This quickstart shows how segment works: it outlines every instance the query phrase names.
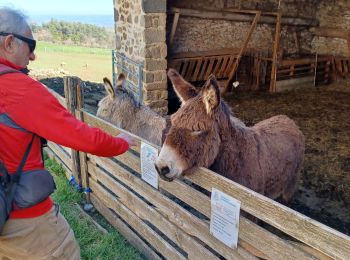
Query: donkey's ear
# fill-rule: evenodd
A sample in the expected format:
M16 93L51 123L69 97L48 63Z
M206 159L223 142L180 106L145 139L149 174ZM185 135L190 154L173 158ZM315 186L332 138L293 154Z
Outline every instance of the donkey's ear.
M194 97L197 96L197 92L193 85L192 85L188 82L174 69L169 69L167 74L173 85L175 91L182 103L184 103L189 99Z
M220 92L218 84L214 75L210 75L208 79L202 89L202 93L203 101L204 102L207 114L212 115L214 110L219 106L221 98L220 96Z
M114 99L115 95L115 92L111 83L109 79L105 77L106 78L103 78L104 85L105 89L108 94L108 96L112 99Z
M120 73L117 80L116 87L117 88L123 88L126 77L125 76L123 73Z

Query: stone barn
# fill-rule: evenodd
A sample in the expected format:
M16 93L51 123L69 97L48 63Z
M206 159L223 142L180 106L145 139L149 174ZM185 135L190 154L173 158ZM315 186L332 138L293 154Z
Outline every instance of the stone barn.
M322 0L272 0L266 1L250 0L246 1L236 0L198 0L192 1L170 0L114 0L116 43L114 58L114 72L127 74L127 86L135 95L141 103L148 105L154 110L163 115L169 113L169 105L172 101L172 94L169 90L166 72L168 68L175 68L188 80L199 86L209 74L214 73L220 82L223 92L230 91L234 88L255 90L260 89L272 92L308 85L326 84L339 78L349 76L350 66L350 3L345 0L334 1Z

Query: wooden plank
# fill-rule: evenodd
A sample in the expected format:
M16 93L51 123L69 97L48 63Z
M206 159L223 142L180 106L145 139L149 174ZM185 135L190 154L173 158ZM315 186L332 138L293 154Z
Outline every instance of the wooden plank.
M195 168L190 170L186 173L185 178L210 191L213 187L223 191L241 201L241 208L251 214L286 233L331 257L344 259L350 255L350 237L299 213L264 196L248 189L234 182L214 173L207 169L203 168Z
M169 42L169 47L170 49L173 43L174 39L174 38L176 31L177 27L180 14L179 12L175 12L174 15L174 17L171 30Z
M279 74L286 73L291 76L295 75L293 74L298 74L299 72L303 72L307 71L311 73L309 74L313 74L314 71L313 67L311 72L310 70L311 64L310 64L306 66L296 67L295 68L293 64L290 68L284 69L278 69L277 72ZM314 63L313 64L314 66Z
M216 78L218 78L218 71L221 69L224 58L225 57L220 56L222 57L217 57L217 62L214 68L213 69L212 74L215 75Z
M45 147L45 150L47 153L49 157L50 158L55 160L64 168L66 177L68 181L70 178L70 177L72 174L71 170L65 165L58 155L54 153L54 152L51 148L47 147L46 149Z
M224 75L224 71L226 70L227 64L230 58L230 56L224 56L222 64L217 76L219 79L223 77Z
M255 16L252 22L251 26L240 50L237 56L237 58L232 69L229 74L227 83L226 83L223 91L226 92L230 90L232 84L233 78L238 68L238 66L242 56L246 49L252 34L256 27L258 20L260 19L261 13L260 11L257 11Z
M71 155L72 149L68 147L60 145L58 145L61 150L63 150L63 153L64 151L67 155L68 156L71 158Z
M67 147L57 144L53 142L49 141L52 145L56 145L54 146L61 151L63 153L64 153L67 158L69 158L70 161L71 159L71 149Z
M184 78L187 72L187 69L189 65L189 60L183 60L183 65L181 71L178 72L181 74Z
M204 80L209 79L207 78L211 75L209 74L212 74L212 68L215 61L215 59L213 58L209 58L209 64L207 68L205 73Z
M276 80L277 72L276 74L277 68L277 59L280 42L281 26L281 19L282 15L280 11L277 16L275 31L275 36L273 44L272 64L271 74L269 91L272 92L276 92Z
M109 176L101 170L95 167L96 168L90 168L97 178L99 182L103 183L106 187L114 192L117 196L119 201L135 214L135 215L141 219L149 222L156 227L169 238L187 253L189 259L217 259L217 257L196 240L189 236L180 229L170 222L161 214L156 210L152 207L148 205L143 201Z
M189 65L187 69L187 71L184 77L186 79L189 81L190 81L190 80L193 75L194 66L195 66L197 60L198 59L189 61Z
M229 77L229 75L232 69L233 64L235 64L235 61L237 57L235 56L231 56L226 68L224 73L223 77Z
M209 58L205 58L204 60L203 58L203 65L200 73L198 77L198 80L205 80L205 75L208 64L210 61L210 59Z
M58 147L58 145L49 141L48 144L48 146L60 159L68 168L71 172L72 166L72 162L70 158Z
M320 260L331 260L332 258L325 255L315 249L308 246L299 242L292 241L288 241L290 244L298 248L299 248L305 252L306 252L312 255L316 258Z
M175 53L170 55L169 58L172 61L185 59L190 58L195 58L202 57L202 58L214 56L223 56L235 54L238 54L240 49L238 48L224 48L222 49L206 51L187 52ZM254 50L249 50L252 51Z
M243 254L248 253L240 247L237 250L233 250L222 243L209 234L209 224L202 221L185 210L174 202L162 195L156 190L152 188L143 181L135 176L132 175L127 171L118 165L109 160L102 158L94 157L94 160L106 170L111 173L124 183L130 187L136 192L147 199L150 202L155 205L157 210L163 214L168 220L180 228L189 235L196 237L208 245L226 258L231 259L241 259ZM90 166L88 163L89 173L90 171ZM253 256L248 256L253 259Z
M282 61L279 67L280 68L286 67L290 67L292 65L296 66L307 65L315 62L315 58L303 58L301 59L294 59L282 60ZM333 58L329 56L326 56L322 57L318 57L318 62L321 62L328 61L332 59Z
M141 219L139 218L124 205L113 195L106 190L96 182L94 180L90 180L91 187L94 191L94 195L107 207L114 210L123 219L137 232L156 249L160 253L165 257L169 259L185 259L185 257L181 254L150 227Z
M343 30L338 28L320 27L313 27L309 29L309 31L318 36L324 37L335 38L339 38L343 39L348 40L350 36L350 31L348 30Z
M195 70L193 75L191 79L191 81L196 81L198 80L198 76L201 68L203 64L203 59L198 59L197 61Z
M161 260L162 258L155 253L135 232L131 229L117 216L107 207L106 207L102 201L97 198L94 194L91 194L91 201L96 209L106 218L108 222L114 226L123 236L129 243L139 250L139 251L146 259Z
M252 14L233 13L232 11L220 10L222 11L204 10L200 10L180 8L172 8L168 11L171 13L180 12L182 16L195 17L204 19L223 20L235 21L244 22L251 22L252 18ZM303 26L310 27L319 25L317 19L311 18L288 17L284 17L280 22L284 25ZM269 15L267 16L263 16L259 21L259 23L275 24L275 20L274 16ZM252 12L256 12L255 10Z

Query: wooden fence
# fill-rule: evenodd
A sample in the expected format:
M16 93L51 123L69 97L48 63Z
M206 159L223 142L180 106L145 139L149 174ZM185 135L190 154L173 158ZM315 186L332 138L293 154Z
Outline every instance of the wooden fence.
M50 156L55 158L63 164L69 178L72 174L83 187L90 187L93 192L86 197L95 207L115 228L148 259L256 259L260 258L268 259L345 259L350 257L350 241L349 237L303 215L250 190L207 169L201 168L192 169L183 180L168 182L159 179L159 190L155 189L143 181L140 177L140 143L145 141L138 137L138 145L122 155L112 158L103 158L71 150L50 142L48 152ZM254 216L266 224L261 226L241 215L240 217L238 246L235 250L225 245L211 235L209 229L211 213L210 194L213 188L220 190L240 201L242 210ZM80 119L92 126L100 128L113 135L124 131L88 113L82 108L83 100L80 87L79 78L65 78L66 100L54 93L63 105L69 109Z

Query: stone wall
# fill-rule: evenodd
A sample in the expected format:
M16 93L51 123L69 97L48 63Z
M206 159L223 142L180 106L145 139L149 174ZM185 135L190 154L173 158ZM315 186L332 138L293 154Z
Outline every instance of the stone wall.
M329 1L323 0L319 6L316 15L320 22L320 27L332 28L336 30L341 30L348 31L350 36L350 2L346 0ZM312 41L312 51L321 54L331 54L337 56L350 56L348 41L345 39L340 38L322 37L315 36Z
M214 20L180 16L178 25L173 44L170 51L176 53L190 51L202 51L226 48L237 48L242 46L244 39L242 36L246 35L249 30L251 23L222 20ZM168 8L173 7L186 8L216 10L224 10L228 8L238 9L236 8L256 10L277 11L278 5L278 1L246 1L230 0L226 1L220 0L211 0L207 1L203 0L192 1L168 0ZM281 48L284 56L296 56L300 53L307 53L311 51L312 34L307 30L292 26L282 26L281 35ZM273 24L258 24L247 47L261 50L271 56L272 51L275 27ZM282 1L281 7L282 13L291 16L306 18L310 18L315 17L317 9L317 1L288 0L290 1ZM167 32L171 31L172 17L169 16Z
M114 0L115 13L116 51L119 53L131 59L137 63L143 65L142 85L143 99L143 103L150 106L154 110L162 115L167 114L167 83L166 72L167 62L166 58L167 52L167 47L165 42L166 28L166 9L165 0L152 1L142 0ZM124 64L131 73L126 73L129 81L136 85L138 82L138 77L131 76L131 74L138 74L138 67L124 60ZM117 73L121 72L117 66Z

